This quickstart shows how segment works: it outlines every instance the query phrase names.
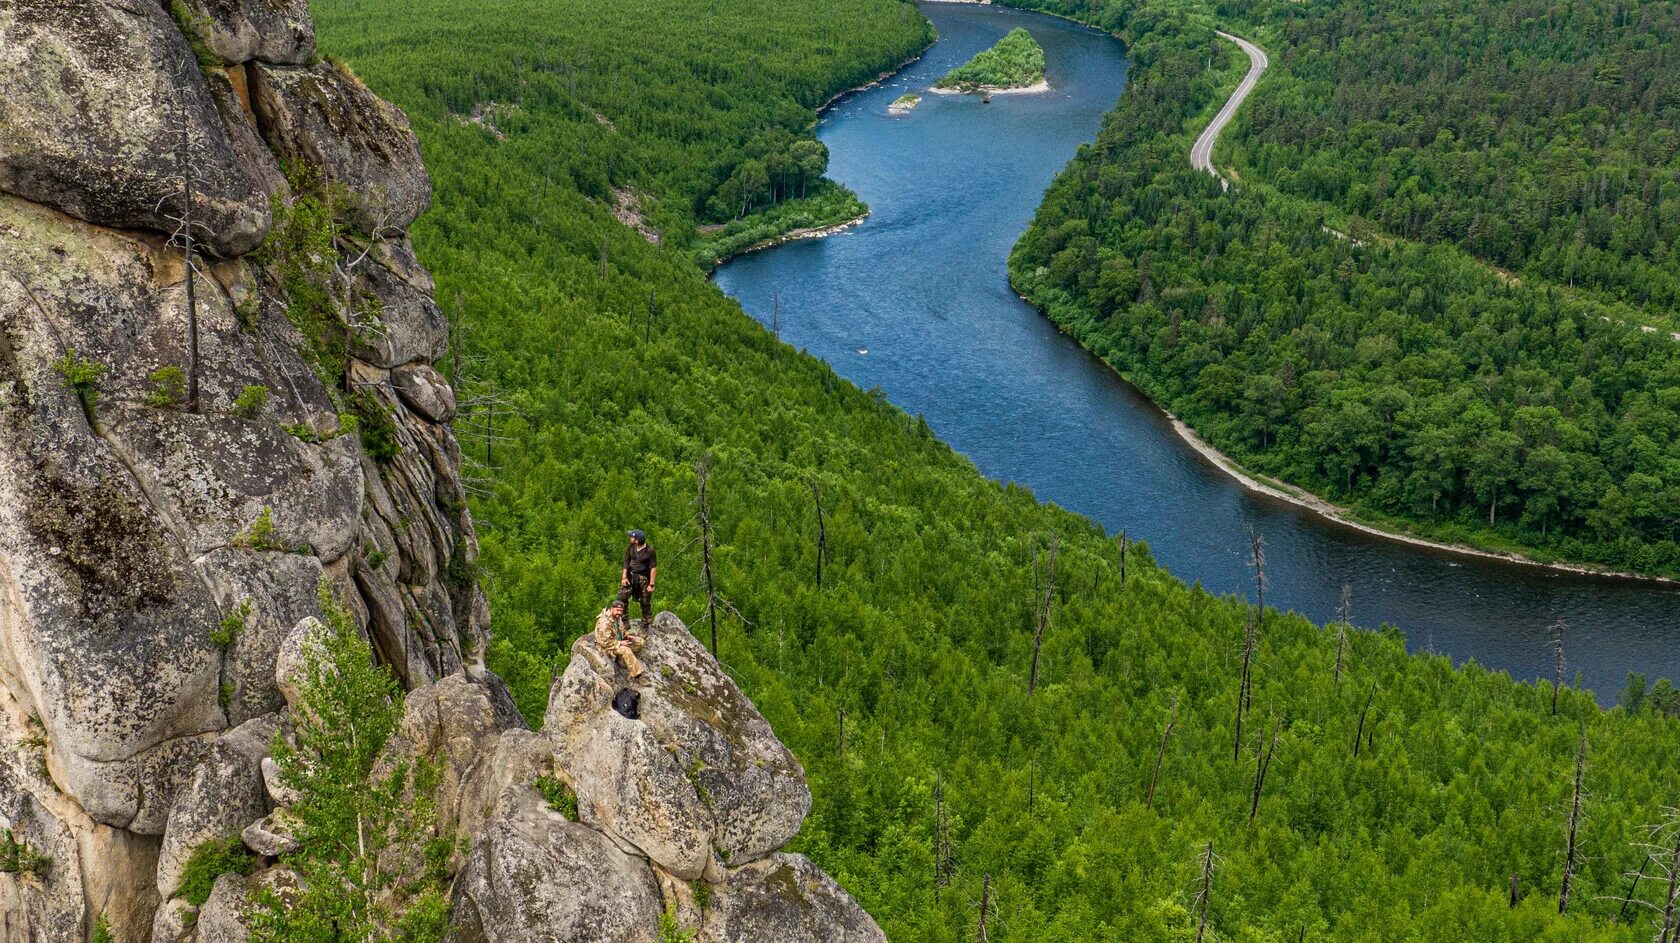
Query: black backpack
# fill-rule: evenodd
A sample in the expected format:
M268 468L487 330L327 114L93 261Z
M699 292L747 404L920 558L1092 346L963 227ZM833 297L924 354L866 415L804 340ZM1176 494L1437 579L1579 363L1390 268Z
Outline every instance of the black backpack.
M634 720L639 719L639 711L640 693L630 688L623 688L618 691L613 700L612 706L619 714L628 719Z

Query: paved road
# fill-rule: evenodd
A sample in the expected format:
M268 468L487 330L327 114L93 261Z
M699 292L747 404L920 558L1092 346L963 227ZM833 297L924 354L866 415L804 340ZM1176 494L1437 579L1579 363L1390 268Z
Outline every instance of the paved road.
M1266 53L1257 45L1233 35L1220 31L1218 35L1238 45L1249 56L1251 67L1226 104L1197 140L1191 151L1190 158L1192 166L1220 178L1223 186L1228 189L1229 183L1214 167L1211 159L1213 147L1220 133L1229 122L1241 104L1252 90L1269 63Z

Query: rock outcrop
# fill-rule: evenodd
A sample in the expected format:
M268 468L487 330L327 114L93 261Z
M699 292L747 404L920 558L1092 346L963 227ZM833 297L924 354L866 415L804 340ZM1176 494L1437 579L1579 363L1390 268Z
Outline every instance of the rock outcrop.
M797 831L812 801L801 768L753 706L679 619L667 612L657 618L642 654L647 673L633 682L585 636L574 643L568 667L554 683L542 732L509 728L489 750L486 736L499 721L492 693L474 695L465 679L448 679L410 694L398 754L439 758L457 754L448 744L472 744L472 754L496 759L471 769L452 763L436 796L441 815L478 835L454 883L451 943L539 943L556 940L644 943L655 939L663 911L703 943L885 943L878 926L834 881L803 857L779 852ZM539 775L559 781L576 797L576 820L548 804L533 785ZM625 718L612 708L614 693L628 685L641 693L638 719ZM446 704L459 720L440 723Z
M553 687L544 730L529 731L499 680L482 666L490 615L474 574L478 548L461 481L453 390L434 365L447 348L447 325L405 231L430 203L430 183L407 119L340 66L317 58L306 0L13 0L0 6L0 792L0 943L86 943L102 925L117 943L243 943L253 899L300 892L285 857L298 847L298 793L279 773L275 752L310 714L299 683L325 633L323 592L336 598L407 693L402 721L374 771L435 770L424 807L443 836L454 943L570 940L651 943L672 919L710 943L884 940L858 905L805 858L782 853L812 804L801 768L749 701L673 615L660 615L646 650L640 718L622 718L609 704L626 679L585 637ZM256 874L224 873L189 899L181 894L195 851L239 839L258 856Z
M449 386L431 365L442 352L446 328L404 231L430 201L430 184L407 120L342 69L318 59L305 0L185 0L181 3L20 0L0 6L0 425L0 743L0 823L40 859L32 871L0 875L0 942L85 940L102 916L119 942L147 940L193 849L207 839L236 835L271 811L261 765L287 703L275 670L282 643L299 620L319 614L318 585L330 585L370 635L380 658L413 688L480 665L489 612L471 575L478 550L460 479ZM321 232L316 323L294 323L287 310L299 288L274 237L298 198L276 155L305 169L319 192L344 195L337 222ZM372 449L339 418L353 412L384 438ZM322 370L321 343L350 348L347 357ZM193 255L180 237L190 179ZM377 308L377 325L356 315Z

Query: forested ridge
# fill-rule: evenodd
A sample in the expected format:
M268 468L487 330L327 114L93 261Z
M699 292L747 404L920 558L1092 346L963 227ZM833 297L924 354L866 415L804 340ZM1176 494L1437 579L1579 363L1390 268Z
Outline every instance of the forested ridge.
M1055 184L1011 263L1017 286L1091 348L1225 452L1254 469L1321 493L1380 523L1445 539L1667 575L1680 569L1680 345L1670 336L1676 189L1676 5L1341 1L1223 4L1221 24L1253 36L1271 51L1272 67L1221 139L1215 156L1240 182L1229 194L1184 161L1208 99L1176 80L1230 54L1218 41L1137 74L1101 136ZM1128 29L1125 11L1056 0L1038 6Z
M1196 940L1285 941L1642 941L1652 937L1653 912L1611 900L1643 864L1642 900L1660 902L1666 886L1642 847L1679 786L1677 720L1651 708L1600 710L1588 694L1407 653L1398 632L1343 631L1191 588L1153 564L1146 547L984 477L915 420L774 338L704 279L683 246L653 245L614 219L602 188L635 157L663 154L663 192L702 201L771 113L691 112L693 93L724 102L787 102L785 127L802 127L818 103L922 42L913 8L893 0L667 1L651 6L534 0L417 10L409 0L316 0L323 45L413 116L438 197L412 236L455 320L461 352L446 363L458 387L494 625L490 659L529 718L539 719L552 673L615 587L626 526L645 526L660 553L659 602L707 637L707 601L719 601L720 658L806 767L816 802L795 846L844 883L898 942L974 940L982 917L991 941ZM1116 116L1090 153L1174 134L1232 83L1242 64L1212 42L1207 18L1149 8L1123 26L1136 64L1124 101L1149 103L1135 125ZM590 66L576 65L581 96L539 99L532 88L563 88L507 23L551 22L556 36L589 22ZM1586 804L1566 916L1559 914L1573 770L1584 732ZM527 88L518 116L489 129L473 122L475 74L500 76L490 95ZM656 48L666 56L658 69L619 66ZM682 153L708 155L709 175L679 168ZM702 548L710 548L716 597L701 583ZM697 463L709 469L703 533ZM715 119L734 136L707 137Z

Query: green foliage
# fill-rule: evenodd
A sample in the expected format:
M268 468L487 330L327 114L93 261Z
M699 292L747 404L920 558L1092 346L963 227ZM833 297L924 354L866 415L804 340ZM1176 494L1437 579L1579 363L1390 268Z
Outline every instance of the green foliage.
M178 28L192 50L199 66L207 74L211 74L213 70L219 71L223 64L221 60L210 47L206 38L213 25L207 16L195 15L183 0L169 0L167 7Z
M532 785L544 798L550 807L558 811L569 821L578 821L578 805L575 793L570 786L556 777L541 774L533 780Z
M257 419L266 408L270 397L270 390L264 385L246 385L232 403L232 410L235 415L244 419Z
M956 89L967 91L1029 87L1044 79L1046 65L1043 49L1025 28L1018 27L1013 29L991 47L977 54L967 62L948 73L935 84L935 88Z
M321 41L349 56L375 89L411 111L439 196L412 234L445 299L460 296L463 339L485 382L512 400L488 493L473 504L497 629L487 657L529 719L541 721L552 671L616 585L624 528L647 526L661 549L661 604L694 622L702 615L692 461L711 452L715 576L742 618L723 622L721 659L805 767L815 803L795 845L852 891L896 943L970 941L982 877L993 875L994 941L1190 940L1194 855L1211 838L1223 859L1212 909L1216 940L1630 942L1651 939L1649 918L1621 924L1613 902L1644 855L1633 846L1680 787L1678 722L1653 710L1601 712L1587 694L1565 690L1553 718L1548 690L1445 658L1408 655L1397 631L1352 633L1341 684L1334 682L1335 636L1293 614L1266 612L1246 730L1281 726L1257 821L1251 821L1253 744L1232 761L1235 668L1247 607L1175 580L1134 543L1119 587L1120 546L1091 523L985 477L879 397L845 383L821 361L789 352L697 273L684 244L653 246L613 219L600 186L608 163L671 206L702 200L749 139L759 103L789 102L788 128L803 128L817 103L902 57L908 6L887 0L680 0L595 4L500 0L494 7L392 0L320 0ZM1244 65L1213 38L1206 15L1176 4L1105 5L1106 27L1125 32L1136 71L1121 103L1161 100L1104 146L1184 132L1216 107ZM1582 723L1590 730L1588 839L1568 915L1556 914L1567 775ZM1057 587L1035 695L1026 695L1035 597L1033 562L1053 532L1060 537ZM935 895L934 776L941 777L955 877ZM817 591L811 481L821 482L830 557ZM506 142L462 118L484 99L522 103L500 123ZM1167 290L1151 268L1110 266L1108 291ZM1202 178L1188 173L1188 142L1163 142L1187 173L1150 190L1166 207ZM1142 801L1170 704L1180 708L1152 807ZM658 330L645 342L642 318L650 290L659 298ZM483 27L508 16L533 23L529 37ZM464 451L483 463L486 449L462 424ZM1514 910L1504 897L1513 873L1524 893ZM839 709L846 709L846 755L836 749ZM1358 757L1350 748L1374 686ZM1102 166L1097 185L1126 171Z
M160 409L172 409L184 404L186 397L186 379L184 371L175 366L165 366L152 371L147 378L150 387L145 401L148 406Z
M38 877L45 876L51 865L51 859L30 846L27 840L16 835L12 828L6 828L0 839L0 873L28 875Z
M234 544L243 548L260 551L281 551L287 549L277 538L271 507L263 506L256 519L235 539Z
M704 879L697 879L689 883L689 887L694 899L695 906L703 912L709 910L712 904L714 891L712 885Z
M242 601L220 620L217 626L211 633L211 642L222 649L231 645L245 628L248 620L253 611L252 601L247 599Z
M90 943L115 943L108 917L102 912L96 920Z
M701 802L709 808L713 803L713 796L701 777L701 773L707 768L705 763L699 755L695 755L685 771L689 780Z
M67 347L64 356L52 365L60 376L64 385L77 395L85 411L91 418L97 404L99 379L107 372L108 366L101 362L77 357L74 348Z
M802 230L818 229L842 224L866 216L869 208L848 189L827 181L821 181L809 196L784 202L762 212L702 230L692 249L695 262L703 268L710 269L731 257L775 242L779 239Z
M273 223L263 245L252 255L254 260L268 270L280 288L288 317L305 340L307 355L326 388L332 392L343 388L347 326L340 312L343 302L334 266L340 258L337 240L348 199L343 185L326 181L319 169L301 161L286 168L291 192L290 202L274 199L272 206Z
M675 914L674 905L667 905L666 909L660 914L658 930L657 943L690 943L696 938L698 931L694 929L683 929L680 924Z
M302 888L284 900L271 893L260 894L250 919L255 943L410 943L440 939L448 915L441 879L426 852L435 836L433 795L439 772L428 764L394 763L386 774L375 776L374 766L403 716L399 684L387 669L374 665L372 649L325 580L318 596L327 630L305 647L300 692L303 709L293 712L293 739L276 736L273 753L282 783L300 794L290 810L299 847L284 859L300 876Z
M827 150L809 135L813 109L843 90L870 82L933 40L932 28L911 4L871 0L834 0L799 23L786 16L777 0L732 0L726 8L699 0L619 0L613 3L559 0L532 17L520 3L463 4L448 0L416 0L389 16L388 0L328 0L315 10L323 29L337 32L338 51L376 89L407 81L417 63L432 63L438 80L402 101L411 118L432 128L432 135L525 167L537 203L578 196L593 209L614 205L616 189L635 192L650 225L678 250L691 245L697 223L722 223L809 193L827 168ZM695 57L697 37L711 37L707 56ZM520 17L520 31L504 30L509 15ZM588 248L599 266L599 231ZM813 212L817 225L839 221ZM378 19L378 29L363 33L361 25ZM789 217L788 228L811 225ZM609 245L609 265L621 254ZM382 51L395 42L401 55ZM568 240L591 235L577 229Z
M255 867L255 857L236 834L221 838L207 840L194 848L182 872L179 884L173 896L182 898L195 907L202 906L210 896L215 880L223 874L249 875Z
M361 387L350 397L349 404L356 419L354 430L358 432L364 449L369 456L377 461L389 461L400 455L401 447L397 437L396 425L390 411L371 389Z
M1344 15L1328 15L1328 4L1255 1L1235 6L1271 52L1272 67L1218 146L1241 183L1228 193L1185 161L1192 139L1234 84L1243 62L1228 43L1209 43L1225 67L1208 72L1208 51L1164 16L1128 23L1138 67L1096 147L1083 150L1057 182L1011 260L1015 286L1072 334L1224 452L1256 471L1317 491L1374 522L1439 538L1653 573L1680 574L1680 348L1670 333L1680 292L1680 260L1663 248L1680 232L1673 196L1655 182L1677 166L1673 150L1655 144L1680 137L1668 87L1680 88L1680 72L1650 58L1675 38L1677 4L1662 2L1635 18L1605 6L1562 11L1523 0L1359 4ZM1638 66L1637 89L1593 79L1609 63ZM1055 1L1050 9L1102 20L1114 14L1093 4Z

